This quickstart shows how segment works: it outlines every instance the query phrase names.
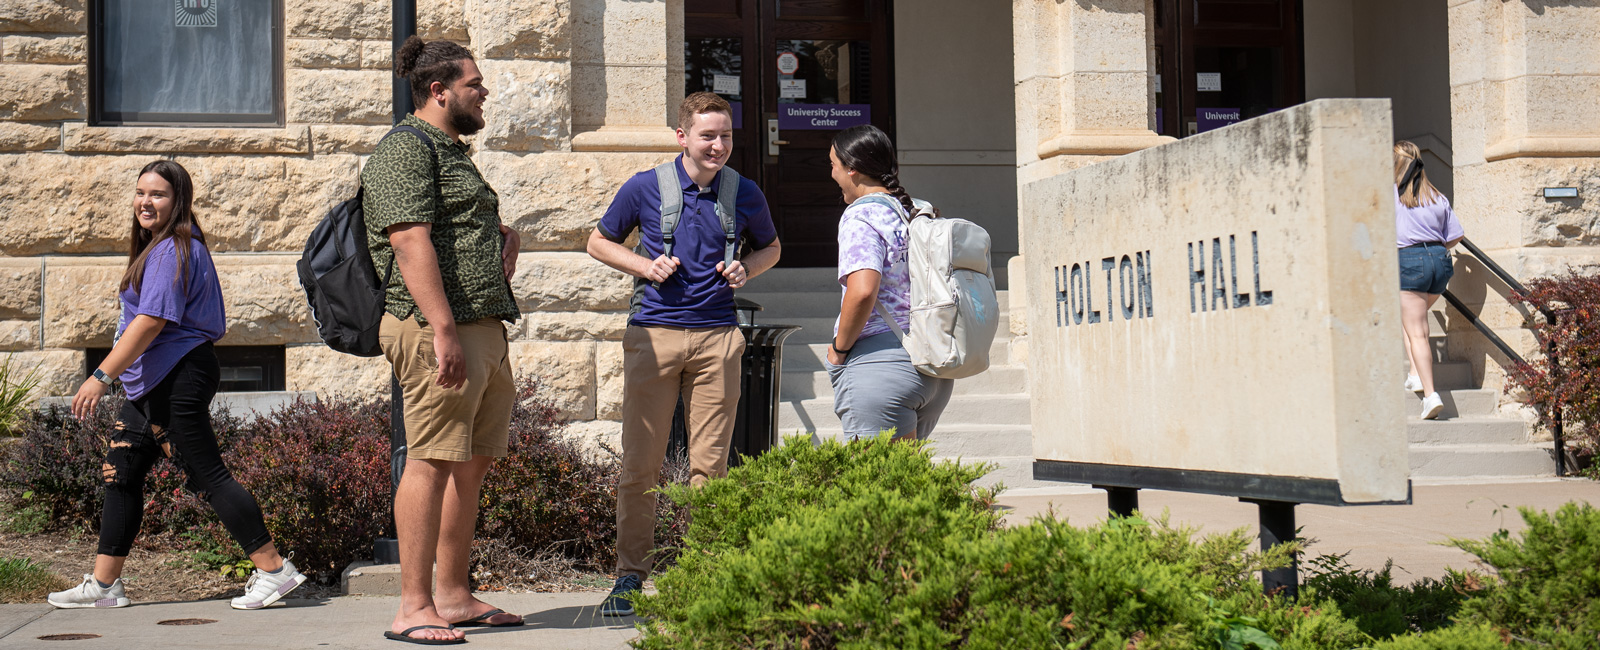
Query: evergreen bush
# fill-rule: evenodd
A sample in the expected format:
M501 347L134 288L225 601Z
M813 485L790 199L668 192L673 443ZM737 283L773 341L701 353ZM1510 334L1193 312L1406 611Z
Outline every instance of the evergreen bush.
M1240 531L1194 543L1190 531L1135 517L1079 529L1048 516L1018 527L1000 528L991 492L969 486L986 468L934 461L922 445L879 439L848 444L829 441L815 448L802 438L747 463L699 489L669 487L667 495L691 506L694 516L678 565L657 579L658 594L641 596L635 607L653 620L635 643L640 648L1096 648L1353 648L1370 640L1324 602L1302 607L1263 595L1248 571L1287 563L1292 546L1264 555L1249 553L1250 538Z
M1485 540L1453 540L1451 544L1472 554L1497 573L1481 592L1462 604L1462 619L1469 622L1488 624L1518 638L1528 638L1540 646L1572 650L1600 648L1600 510L1587 503L1570 502L1551 514L1528 508L1519 509L1527 528L1515 537L1503 529Z

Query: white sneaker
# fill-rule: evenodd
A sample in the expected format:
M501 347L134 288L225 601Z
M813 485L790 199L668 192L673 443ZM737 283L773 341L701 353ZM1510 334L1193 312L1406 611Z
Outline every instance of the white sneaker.
M1422 401L1422 409L1421 418L1427 420L1435 419L1442 411L1444 406L1442 400L1436 391L1426 396Z
M1419 392L1423 390L1423 388L1418 375L1409 375L1406 380L1404 386L1405 390L1412 392Z
M118 608L127 606L132 602L126 597L123 581L119 578L107 588L102 588L92 574L85 574L83 581L79 586L67 590L51 593L47 597L47 602L57 608Z
M298 571L290 561L285 559L282 569L275 573L269 573L257 568L247 583L244 595L231 600L230 604L233 609L249 610L264 608L274 603L307 580L306 576Z

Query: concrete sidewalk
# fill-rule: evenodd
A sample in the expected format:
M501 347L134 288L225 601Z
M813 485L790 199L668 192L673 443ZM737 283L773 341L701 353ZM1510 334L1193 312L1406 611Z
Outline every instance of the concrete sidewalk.
M324 600L289 600L262 611L236 611L225 600L140 604L120 609L98 610L81 609L57 610L47 605L0 605L0 647L7 650L182 649L394 649L423 647L389 640L382 636L398 607L399 597L346 596ZM468 628L468 644L460 646L483 650L503 648L621 649L638 634L633 626L639 618L602 618L595 610L604 593L534 594L491 593L481 597L498 607L524 615L527 625L517 628ZM63 634L98 634L101 638L73 641L44 640L39 637ZM160 621L187 618L210 619L215 623L196 625L159 625Z
M396 597L350 596L319 600L291 600L261 612L232 611L224 600L142 604L118 610L56 610L46 605L0 605L0 648L65 650L70 648L251 649L265 647L291 649L389 649L412 647L381 637L399 604ZM1500 484L1419 485L1414 489L1414 505L1357 507L1300 506L1296 512L1305 536L1321 540L1310 550L1314 554L1350 551L1349 561L1357 567L1378 568L1390 557L1405 570L1395 572L1399 581L1443 575L1445 567L1470 567L1470 555L1437 544L1453 537L1480 538L1503 528L1517 532L1523 527L1514 507L1525 505L1549 511L1572 499L1600 504L1600 483L1574 479ZM484 594L485 601L525 616L529 624L521 628L475 629L468 632L469 648L626 648L638 619L604 619L595 612L603 593L529 594ZM1223 497L1149 491L1141 493L1141 506L1151 513L1169 509L1172 522L1202 527L1209 533L1243 527L1256 534L1256 507ZM1009 509L1008 522L1020 522L1049 509L1083 525L1105 518L1105 493L1078 486L1064 485L1048 492L1036 489L1001 495L1001 504ZM40 640L44 636L75 633L101 635L94 639L75 641ZM187 626L159 625L159 621L185 618L211 619L215 623Z
M1447 568L1474 568L1472 555L1439 544L1453 538L1484 538L1502 528L1516 533L1524 528L1517 506L1529 506L1549 512L1572 500L1600 505L1600 482L1578 479L1533 479L1522 482L1493 484L1414 484L1411 506L1297 506L1295 519L1303 537L1317 540L1309 549L1309 555L1349 553L1347 560L1354 567L1380 569L1388 558L1395 560L1395 581L1406 584L1422 577L1440 578ZM1157 516L1168 510L1171 523L1200 527L1203 533L1223 532L1244 526L1252 537L1259 532L1257 506L1227 497L1147 490L1140 492L1140 510ZM1103 490L1082 491L1081 486L1066 494L1042 495L1031 489L999 496L1001 505L1011 508L1007 523L1021 523L1052 508L1058 516L1082 526L1105 519L1107 504Z

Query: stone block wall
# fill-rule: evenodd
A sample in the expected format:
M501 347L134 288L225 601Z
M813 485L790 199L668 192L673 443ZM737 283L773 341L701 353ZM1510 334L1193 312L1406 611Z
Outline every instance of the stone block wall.
M1468 236L1510 273L1521 280L1576 271L1600 274L1600 111L1593 108L1600 97L1600 50L1592 40L1600 30L1600 3L1592 0L1562 3L1450 0L1448 9L1455 208ZM1450 289L1526 358L1538 354L1538 346L1525 325L1525 313L1507 302L1508 288L1471 257L1459 256ZM1477 333L1463 314L1444 308L1450 356L1470 361L1485 387L1501 388L1509 360ZM1577 187L1578 199L1546 199L1541 192L1546 187Z
M110 346L117 319L116 285L124 268L132 191L138 169L155 158L175 159L191 171L196 184L196 209L214 252L226 297L230 328L221 345L286 345L286 389L362 395L381 395L389 385L385 362L333 353L319 343L293 267L306 237L328 207L354 194L360 167L391 122L390 2L362 0L340 3L284 2L286 125L262 129L88 125L88 25L83 3L75 0L18 0L0 5L0 174L9 180L0 189L0 351L44 372L46 394L68 394L82 381L85 348ZM513 286L526 316L510 327L517 375L537 375L563 412L597 437L616 433L620 399L620 345L630 281L582 254L586 237L624 179L659 163L677 150L666 121L682 94L682 0L420 0L419 31L424 38L454 40L474 50L490 91L484 131L473 137L474 160L501 198L502 220L522 233L524 250Z

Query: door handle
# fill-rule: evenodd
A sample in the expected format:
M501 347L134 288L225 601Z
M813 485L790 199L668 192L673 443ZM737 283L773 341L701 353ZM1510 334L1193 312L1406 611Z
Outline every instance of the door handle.
M779 121L775 118L767 119L767 155L775 157L779 155L779 146L788 144L789 142L779 139Z
M786 140L775 140L772 144L780 146L785 146L790 144L790 142Z

